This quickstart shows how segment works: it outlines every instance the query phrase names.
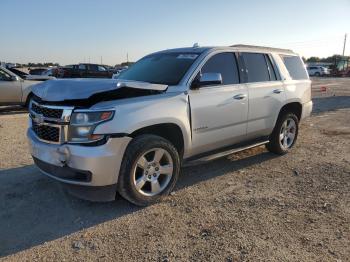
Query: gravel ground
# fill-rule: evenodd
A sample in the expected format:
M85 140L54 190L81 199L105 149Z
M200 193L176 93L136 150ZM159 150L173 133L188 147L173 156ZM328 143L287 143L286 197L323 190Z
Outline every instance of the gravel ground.
M263 146L199 166L184 168L175 192L161 203L145 208L138 208L121 199L111 203L100 204L83 201L66 194L60 184L40 174L34 166L28 153L25 135L27 114L19 108L2 108L0 115L1 154L0 161L0 261L34 261L38 260L55 261L112 261L247 261L267 260L272 261L349 261L350 253L350 99L348 95L350 80L339 83L333 79L321 80L316 79L313 88L315 110L313 116L302 123L298 141L294 149L288 155L278 156L268 153ZM327 92L318 92L319 85L328 84Z

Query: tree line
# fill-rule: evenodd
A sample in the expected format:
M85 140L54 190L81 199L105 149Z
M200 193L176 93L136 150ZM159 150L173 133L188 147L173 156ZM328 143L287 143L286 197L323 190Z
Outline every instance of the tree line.
M304 62L311 63L315 63L319 62L324 63L335 63L335 62L340 60L344 58L343 56L339 55L333 55L328 57L322 58L314 56L307 58L303 57Z

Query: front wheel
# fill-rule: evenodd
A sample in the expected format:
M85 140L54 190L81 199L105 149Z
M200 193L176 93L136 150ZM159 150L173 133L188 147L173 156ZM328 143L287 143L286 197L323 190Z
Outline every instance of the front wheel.
M297 116L292 113L285 113L278 118L276 125L272 133L269 138L270 142L265 146L269 151L278 154L286 154L294 145L297 139L299 126L298 127L299 122Z
M161 137L153 135L142 135L132 140L126 150L121 167L118 182L118 192L126 199L139 206L145 206L157 202L162 196L167 195L171 192L175 185L179 176L180 170L180 160L178 152L172 144L167 140Z

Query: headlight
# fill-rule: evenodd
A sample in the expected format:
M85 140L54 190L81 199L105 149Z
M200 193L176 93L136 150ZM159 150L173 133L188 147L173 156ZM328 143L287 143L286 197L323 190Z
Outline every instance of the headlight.
M95 112L74 112L71 117L71 120L69 128L68 140L71 142L83 143L95 141L102 139L105 135L97 135L93 133L97 125L103 122L108 121L112 119L115 111L97 111Z

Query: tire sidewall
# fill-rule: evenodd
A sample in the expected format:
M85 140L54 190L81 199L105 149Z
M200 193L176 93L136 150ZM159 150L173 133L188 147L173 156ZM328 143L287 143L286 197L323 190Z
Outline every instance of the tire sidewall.
M276 127L276 131L274 139L276 139L278 140L274 142L277 142L280 150L282 153L286 153L292 149L297 140L299 128L299 123L298 119L295 114L291 113L289 113L282 115L282 116L279 120ZM280 136L280 132L283 124L288 118L292 118L295 121L296 127L295 137L290 147L286 149L285 148L281 146L279 136Z
M175 185L179 176L180 172L180 162L179 155L177 151L173 145L167 140L161 137L153 135L142 135L135 138L131 141L126 150L123 159L120 171L118 182L118 190L121 195L128 200L133 203L140 206L144 206L152 204L157 202L163 197L171 192ZM153 196L146 196L138 192L134 185L133 178L133 171L139 157L149 150L155 148L161 148L167 151L172 159L173 163L173 173L171 179L166 187L160 194Z

